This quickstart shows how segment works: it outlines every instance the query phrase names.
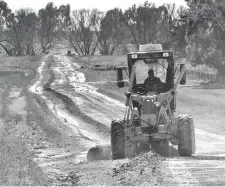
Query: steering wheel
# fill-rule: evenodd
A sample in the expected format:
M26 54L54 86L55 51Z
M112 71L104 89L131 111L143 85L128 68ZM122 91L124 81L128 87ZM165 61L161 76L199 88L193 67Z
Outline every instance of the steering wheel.
M137 84L132 87L133 91L134 92L138 94L145 95L147 93L147 89L145 85L143 84Z

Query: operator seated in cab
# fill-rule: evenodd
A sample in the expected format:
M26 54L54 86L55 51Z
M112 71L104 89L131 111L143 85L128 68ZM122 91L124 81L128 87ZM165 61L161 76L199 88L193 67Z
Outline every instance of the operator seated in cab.
M154 84L160 83L161 83L161 82L160 78L154 76L154 71L151 69L149 69L148 73L149 77L146 78L144 82L145 86L146 85L150 83L154 83L152 84L156 83Z

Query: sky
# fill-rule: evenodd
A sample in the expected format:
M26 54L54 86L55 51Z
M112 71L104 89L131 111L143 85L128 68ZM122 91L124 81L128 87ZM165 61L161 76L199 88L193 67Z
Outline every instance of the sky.
M138 4L142 4L147 0L4 0L13 11L14 11L21 8L27 8L27 7L31 8L36 11L40 9L45 7L48 2L52 2L57 6L69 4L70 4L72 10L84 8L90 9L95 8L97 8L102 11L106 11L110 9L112 9L116 7L120 8L124 10L135 4L140 5ZM184 0L148 0L148 2L151 2L156 4L157 6L164 3L174 3L178 5L176 6L185 6L186 4Z

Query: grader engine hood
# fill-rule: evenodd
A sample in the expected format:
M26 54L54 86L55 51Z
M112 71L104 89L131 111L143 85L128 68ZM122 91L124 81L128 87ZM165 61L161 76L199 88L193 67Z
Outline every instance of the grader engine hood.
M157 112L159 105L159 104L152 99L148 97L142 96L140 97L139 95L136 95L132 96L132 99L140 104L141 104L141 114L140 118L141 122L141 127L145 127L158 125L157 124Z
M141 125L142 127L146 127L150 125L155 126L157 123L156 112L157 114L156 110L157 110L156 104L153 101L149 99L145 99L145 102L143 102L142 107L142 112L141 112L142 114L140 118L141 118Z

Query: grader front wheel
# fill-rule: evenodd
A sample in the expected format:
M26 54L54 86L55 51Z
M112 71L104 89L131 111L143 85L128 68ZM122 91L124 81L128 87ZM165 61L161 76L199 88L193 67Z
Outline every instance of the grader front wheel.
M111 140L112 158L113 160L117 159L121 159L125 157L125 139L124 124L124 120L113 120L111 126Z
M195 153L195 137L194 124L193 119L191 115L181 115L183 116L179 116L178 119L177 124L179 136L178 151L180 156L190 156Z

